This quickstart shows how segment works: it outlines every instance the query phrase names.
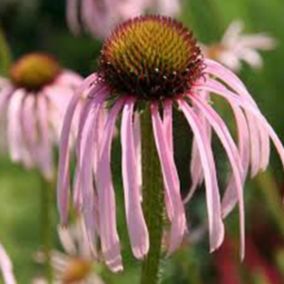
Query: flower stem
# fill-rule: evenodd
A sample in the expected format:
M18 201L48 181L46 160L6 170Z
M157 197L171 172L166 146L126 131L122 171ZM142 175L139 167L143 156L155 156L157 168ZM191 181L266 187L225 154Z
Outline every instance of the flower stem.
M41 174L41 234L42 244L45 262L45 275L48 282L46 283L52 283L53 278L52 275L51 258L50 253L52 245L52 220L51 216L52 210L53 186L53 181L47 181Z
M158 276L161 253L161 248L163 225L163 203L164 199L163 192L163 187L161 175L161 170L157 153L154 140L152 126L150 110L147 106L141 117L142 151L143 190L143 206L144 214L149 231L150 245L149 252L142 265L141 284L154 284L158 282Z

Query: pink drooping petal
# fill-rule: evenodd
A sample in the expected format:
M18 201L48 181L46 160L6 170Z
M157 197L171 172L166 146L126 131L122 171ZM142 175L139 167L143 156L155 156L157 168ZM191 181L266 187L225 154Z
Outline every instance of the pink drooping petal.
M166 100L164 103L163 114L163 122L165 130L167 137L167 142L169 146L169 150L172 152L174 151L173 138L173 116L172 103L170 100Z
M256 118L259 123L258 126L262 125L263 129L268 133L275 146L276 150L277 150L284 167L284 149L281 141L271 126L266 119L261 113L257 107L251 101L244 97L241 97L235 93L226 88L218 82L214 80L207 80L203 86L198 86L198 89L206 90L212 92L225 98L229 102L233 102L237 105L242 107L246 111L250 112Z
M140 195L141 203L143 198L142 193L142 155L141 136L141 132L140 117L138 113L134 113L134 123L133 127L134 137L134 143L136 159L138 180L138 183L140 191Z
M86 138L86 136L82 136L86 121L92 105L92 99L87 99L81 110L79 123L78 132L76 139L76 155L77 161L76 165L74 178L73 195L73 202L77 210L80 210L83 204L81 188L80 175L82 160L81 162L81 157L83 153L82 146L81 148L82 143L84 146L84 141Z
M9 86L5 86L7 87L3 87L3 89L0 89L0 113L2 113L7 110L7 105L11 96L13 92L13 88Z
M82 8L81 6L82 12L82 21L84 25L92 34L96 36L105 37L110 31L115 19L111 15L111 11L107 6L105 1L99 1L101 2L90 0L86 0L82 2Z
M38 129L39 135L39 150L37 154L38 155L37 159L38 165L42 172L44 176L47 180L51 180L53 177L53 157L52 146L50 138L49 129L49 119L48 114L47 101L45 97L38 97L37 100L37 112L39 131Z
M60 153L59 162L58 178L57 185L57 200L59 209L61 224L66 225L67 224L68 214L69 184L70 186L69 175L69 139L72 123L72 119L74 115L77 105L80 99L80 94L75 94L72 99L69 105L65 116L61 135L61 139L59 153Z
M179 100L179 106L186 118L191 128L196 139L203 168L206 188L207 207L209 224L210 244L211 251L216 250L222 243L224 239L224 225L221 216L221 207L220 196L218 186L216 170L214 159L209 139L204 131L204 129L193 110L188 106L186 102Z
M83 131L88 117L91 110L93 110L94 106L102 105L102 103L108 94L107 89L103 88L91 88L87 97L84 101L84 105L82 107L79 120L78 131L76 141L76 153L77 163L75 173L74 183L73 198L76 209L80 209L82 202L82 195L80 181L80 172L82 168L81 166L82 164L81 158L84 157L82 147L86 141L87 135L83 135ZM94 138L97 142L98 138L97 127L94 125L95 134L94 132ZM94 151L94 156L93 154L92 159L96 159L97 151ZM97 147L97 145L93 147ZM100 116L97 117L100 118Z
M270 154L268 138L269 136L267 129L262 126L261 122L256 119L246 112L249 127L252 132L251 137L251 171L253 176L259 171L265 169L268 163ZM231 87L236 93L242 97L246 98L257 110L259 110L255 102L242 82L234 73L220 64L212 60L207 59L205 60L206 68L206 72L211 74L223 81ZM258 131L256 135L256 130Z
M69 188L69 183L70 185L69 176L69 150L70 146L69 143L73 117L74 117L75 111L80 100L83 90L87 89L95 82L97 75L93 74L88 77L76 92L72 98L66 111L62 129L60 145L59 150L60 155L59 159L59 163L57 187L57 200L61 223L66 225L68 217L68 210Z
M139 177L137 171L137 159L134 142L133 111L135 100L129 98L125 103L122 114L121 129L122 164L122 172L124 192L125 208L128 228L132 250L135 257L139 259L143 258L148 253L149 247L149 234L143 214L141 199L141 192L139 186Z
M94 242L98 233L98 223L96 211L98 206L98 203L93 183L92 170L92 160L94 153L95 148L94 141L94 129L93 127L96 123L97 115L98 111L96 106L91 112L86 122L84 134L86 137L84 145L82 145L82 159L79 161L80 165L79 177L81 188L81 193L82 203L80 209L82 213L86 226L86 230L89 242L91 243Z
M245 117L242 110L237 106L233 102L229 105L231 105L235 118L237 126L238 134L238 146L243 168L242 182L244 186L244 184L248 170L249 166L250 146L250 142L249 131L246 118ZM222 206L223 218L225 218L232 211L236 204L238 199L235 183L234 177L233 173L229 179L228 185L225 191L222 202Z
M31 94L26 96L23 102L21 109L21 124L23 135L22 139L22 143L25 144L27 149L30 162L30 166L34 166L37 156L38 149L37 142L38 139L37 134L36 120L35 113L36 107L35 102L36 104L36 97Z
M64 249L65 252L72 256L73 255L75 256L77 253L76 245L75 241L72 236L72 229L74 228L66 227L58 226L57 232L58 230L58 236L61 244Z
M260 162L260 170L266 170L267 166L268 168L270 157L270 148L271 150L270 143L270 138L268 133L265 128L262 127L261 123L257 123L260 134L261 151L262 151Z
M234 142L227 127L222 119L209 104L204 103L197 97L191 94L191 98L200 109L209 122L212 126L219 138L226 152L230 162L233 171L236 188L239 204L240 233L241 237L241 247L240 254L242 259L244 258L245 246L245 220L244 211L243 188L243 184L242 179L243 173L243 169L240 156L237 147Z
M5 284L16 284L16 280L13 271L13 267L11 261L4 248L0 243L0 268L2 272L3 278Z
M54 85L51 86L49 86L44 89L43 94L47 97L48 101L49 107L52 112L51 114L54 114L53 113L57 115L57 117L63 117L65 113L68 105L72 98L75 90L70 87ZM61 131L62 127L62 123L58 123L58 120L57 122L58 126L54 125L54 129L60 131ZM49 117L51 117L50 114Z
M124 102L123 100L118 100L110 111L105 125L104 134L102 138L101 146L97 169L95 176L98 195L99 211L100 233L102 252L107 265L112 271L119 271L123 269L120 248L119 239L116 226L116 209L114 192L112 180L111 167L111 145L117 117L122 107Z
M152 122L155 141L156 146L161 166L164 184L170 203L172 207L172 212L168 212L169 218L171 218L171 226L170 241L168 250L169 254L174 252L180 245L183 239L186 229L186 221L185 214L180 192L180 188L179 179L176 167L174 160L173 151L171 151L169 146L167 143L167 135L160 117L157 104L152 103L151 108Z
M98 202L93 182L93 159L95 155L96 149L98 147L97 143L96 130L98 126L99 115L105 99L108 95L107 91L106 92L98 93L95 97L91 99L92 104L85 120L84 124L84 128L82 130L82 139L80 149L81 153L77 160L78 176L77 175L78 181L76 184L81 190L82 205L80 206L85 220L87 233L91 244L95 240L98 233L98 223L99 223L97 214L98 206Z
M184 203L188 203L194 195L194 194L198 188L199 185L203 182L204 178L201 161L200 160L199 149L198 151L197 143L195 137L193 137L192 147L191 154L190 170L191 178L191 185L188 193L184 199ZM193 109L198 116L200 120L201 125L203 125L204 129L205 132L206 130L207 135L211 142L212 133L210 124L208 123L203 114L199 110L199 109L195 107L194 102L193 104ZM209 98L209 94L206 92L201 92L197 95L207 101Z
M71 31L76 35L78 35L80 32L80 24L78 19L79 13L78 14L79 4L79 0L67 0L67 6L66 15L67 23Z
M260 163L261 155L260 157L261 151L261 147L259 134L258 127L253 115L249 113L248 112L247 117L249 130L250 136L251 141L250 142L251 165L251 176L254 177L258 172L260 167Z
M25 94L23 90L17 90L13 95L10 100L8 107L7 115L7 119L8 127L7 132L9 144L9 148L11 157L12 160L16 162L22 161L23 146L22 143L22 136L20 124L20 118L22 102Z
M169 151L174 154L173 134L173 124L172 101L168 100L164 102L163 113L163 124L167 138L166 139L167 142L169 147ZM166 204L168 217L170 221L172 221L174 214L174 208L172 203L172 199L169 195L169 191L165 190L165 202Z

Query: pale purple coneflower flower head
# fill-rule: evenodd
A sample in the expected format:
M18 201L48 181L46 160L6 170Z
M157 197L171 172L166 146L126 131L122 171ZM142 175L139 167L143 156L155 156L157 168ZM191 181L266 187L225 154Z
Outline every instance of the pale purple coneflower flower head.
M104 38L108 36L113 28L122 21L141 15L148 11L156 12L164 15L173 16L179 13L180 9L180 0L67 0L67 7L66 16L68 25L72 32L77 35L83 29L91 33L95 37Z
M141 177L141 146L140 117L145 107L149 107L152 120L153 134L160 163L165 191L165 206L170 227L168 234L167 249L170 254L179 247L187 230L186 219L180 189L180 181L174 158L173 127L173 111L180 111L189 125L188 135L193 134L193 141L191 163L191 176L192 184L190 195L194 193L198 185L204 181L206 192L210 246L212 252L222 244L224 237L224 217L238 204L239 208L241 239L241 256L244 257L244 212L243 189L248 170L254 175L267 167L270 153L270 139L274 144L284 164L284 150L278 137L262 114L246 88L237 76L219 63L203 57L191 32L180 23L170 18L161 16L146 16L132 19L120 25L105 42L101 55L98 73L90 75L73 98L66 113L61 139L58 187L58 203L62 225L68 222L69 180L69 155L68 150L71 122L82 91L88 94L80 115L76 149L77 161L73 193L73 202L84 218L89 239L93 240L99 238L103 257L109 268L116 272L123 268L120 250L120 243L117 229L115 195L111 169L111 153L112 137L116 122L121 114L122 174L127 224L133 253L136 258L141 259L147 255L149 247L149 234L143 214L141 188L143 181ZM232 172L224 196L220 196L216 167L210 138L213 132L217 135L227 155ZM235 142L226 124L209 101L209 94L223 98L231 108L235 118L238 134ZM104 110L106 104L109 110L106 116Z
M243 22L239 21L233 21L229 26L225 32L223 37L220 43L216 43L208 46L203 45L203 51L206 56L213 59L218 61L235 71L237 71L240 69L242 61L246 63L255 69L261 68L263 64L263 61L259 52L261 50L270 50L276 47L276 41L270 36L264 33L248 34L244 34L242 33L244 26Z
M81 218L78 218L75 223L64 228L60 227L58 229L59 239L64 251L54 250L51 253L51 264L55 278L53 283L73 283L96 284L105 284L101 277L97 274L93 268L97 263L93 260L92 256L94 252L93 249L94 246L89 242L88 237L86 233L85 224ZM36 255L36 260L41 263L45 261L44 256L41 252ZM36 278L33 283L35 284L44 283L48 283L44 278Z
M16 284L16 280L13 272L13 268L12 263L10 259L3 246L0 243L0 270L1 270L4 282L4 284Z
M6 124L7 142L11 158L15 162L21 163L27 168L38 168L46 179L50 179L54 176L53 169L53 148L58 142L66 106L74 94L76 87L82 82L82 78L71 71L62 69L56 61L48 55L41 53L33 53L22 57L11 67L9 79L1 79L0 86L0 112Z

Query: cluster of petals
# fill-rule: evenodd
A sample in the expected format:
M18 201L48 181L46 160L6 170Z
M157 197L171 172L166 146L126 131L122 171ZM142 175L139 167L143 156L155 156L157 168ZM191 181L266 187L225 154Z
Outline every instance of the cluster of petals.
M51 264L53 271L54 278L53 284L67 283L73 283L98 284L104 284L104 282L101 278L92 268L94 262L92 258L93 252L93 246L90 246L86 232L85 225L81 218L78 218L75 223L63 228L60 226L58 230L59 239L64 251L55 250L51 251ZM49 282L43 278L35 278L32 284L45 284ZM44 257L42 253L37 253L36 258L37 262L41 263L45 261Z
M11 261L7 253L2 245L0 243L0 270L2 273L3 279L5 284L16 284L16 280L13 271L13 266Z
M181 4L179 0L67 0L67 9L66 13L67 23L71 31L75 34L79 34L82 28L91 33L94 37L105 38L113 29L119 23L136 16L142 15L147 11L155 12L164 15L173 16L179 13Z
M276 42L273 38L268 35L264 33L250 34L243 34L244 24L240 21L233 21L226 30L220 43L213 44L208 46L203 45L203 53L208 57L216 60L220 62L231 69L237 71L240 69L242 61L246 63L253 68L257 69L262 67L263 61L261 56L258 50L270 50L274 48L276 44Z
M270 152L270 140L273 142L284 165L284 149L278 137L259 109L244 85L236 75L222 65L210 59L204 59L204 76L196 81L188 93L161 101L150 101L150 109L154 139L161 167L165 192L165 206L170 226L169 232L168 253L175 251L180 245L188 229L180 189L180 181L174 159L173 130L173 109L182 112L193 135L191 166L191 176L192 184L188 200L204 180L208 219L210 247L212 252L222 244L224 237L224 225L223 220L238 203L239 209L241 240L241 257L243 257L245 248L244 239L244 212L243 189L245 180L249 170L253 176L268 166ZM87 78L70 103L65 116L61 140L58 188L58 202L62 225L68 222L69 191L70 185L69 169L70 157L69 148L72 119L78 104L81 92L86 92L87 98L81 109L76 143L76 156L77 160L73 185L73 202L82 215L85 223L89 241L97 243L98 238L104 260L111 271L120 271L123 267L117 228L115 194L111 169L111 149L113 133L119 116L121 115L121 145L122 153L121 164L127 224L133 253L136 258L141 259L147 255L149 248L149 235L142 209L143 197L141 193L142 180L141 175L141 155L140 110L136 107L139 102L138 97L132 94L119 96L114 101L110 86L98 78L97 74L93 74ZM227 156L231 169L227 187L223 196L220 194L211 138L213 133L217 135ZM214 96L222 97L231 107L236 123L237 139L233 139L225 122L211 105L210 100ZM111 98L112 106L106 114L104 105Z
M74 94L75 90L82 82L82 78L73 72L68 70L62 70L54 81L42 87L40 90L32 91L14 84L11 80L2 78L0 82L0 107L1 119L5 121L5 127L7 134L7 140L10 154L12 161L23 164L26 168L37 168L47 180L54 178L53 148L58 142L60 135L63 119L68 103Z

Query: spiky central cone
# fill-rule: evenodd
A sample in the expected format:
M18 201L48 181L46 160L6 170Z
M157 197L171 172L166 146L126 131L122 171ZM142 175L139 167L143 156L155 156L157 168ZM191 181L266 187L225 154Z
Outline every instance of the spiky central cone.
M180 23L168 17L158 16L146 16L135 18L124 23L117 27L112 34L106 41L103 47L100 59L100 71L102 76L115 92L125 94L135 95L142 99L151 100L161 99L182 94L188 91L196 80L201 76L202 70L202 58L200 50L191 32Z
M48 55L40 53L36 53L30 54L24 56L17 61L12 67L10 71L10 76L12 81L16 86L24 88L30 91L37 91L46 85L50 83L56 78L60 71L60 67L56 60Z

